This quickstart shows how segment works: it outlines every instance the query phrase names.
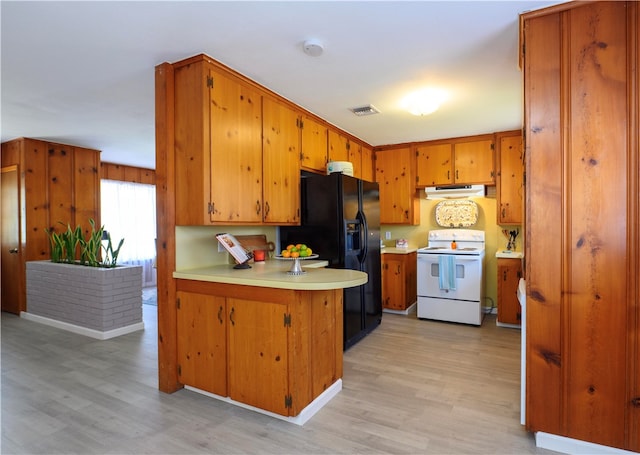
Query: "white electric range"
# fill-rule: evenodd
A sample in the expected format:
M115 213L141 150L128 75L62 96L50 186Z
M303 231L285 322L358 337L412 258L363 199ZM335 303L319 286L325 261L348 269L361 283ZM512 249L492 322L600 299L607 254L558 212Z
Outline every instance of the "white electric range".
M482 325L482 298L484 294L484 277L485 233L479 230L453 228L433 230L428 234L428 246L417 250L417 317L421 319L430 319L476 325ZM455 240L455 249L451 246Z

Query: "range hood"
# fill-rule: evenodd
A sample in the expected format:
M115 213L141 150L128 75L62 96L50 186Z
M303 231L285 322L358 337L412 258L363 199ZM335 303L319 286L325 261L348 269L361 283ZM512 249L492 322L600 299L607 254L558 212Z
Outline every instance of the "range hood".
M450 185L448 186L425 187L426 198L431 200L436 199L458 198L475 197L485 197L485 185Z

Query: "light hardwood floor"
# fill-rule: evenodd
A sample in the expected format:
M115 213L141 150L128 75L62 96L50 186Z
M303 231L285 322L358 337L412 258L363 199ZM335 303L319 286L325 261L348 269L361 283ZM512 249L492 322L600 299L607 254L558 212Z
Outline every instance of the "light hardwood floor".
M519 425L519 330L495 327L495 316L488 316L481 327L418 320L413 316L384 314L382 325L344 355L344 389L302 428L185 390L170 395L157 391L156 307L143 305L146 330L101 342L2 313L2 442L1 453L65 453L94 454L155 453L159 454L216 453L330 454L335 453L453 454L495 454L552 453L535 447L532 436Z

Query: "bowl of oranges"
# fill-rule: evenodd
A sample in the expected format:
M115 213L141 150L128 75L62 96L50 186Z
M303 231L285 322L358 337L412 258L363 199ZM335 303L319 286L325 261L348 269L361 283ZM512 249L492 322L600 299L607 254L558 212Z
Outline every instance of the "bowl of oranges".
M291 275L302 275L306 273L301 267L299 260L314 259L318 257L318 255L313 253L313 250L305 244L291 244L281 251L280 255L275 256L276 259L293 261L292 267L287 273Z

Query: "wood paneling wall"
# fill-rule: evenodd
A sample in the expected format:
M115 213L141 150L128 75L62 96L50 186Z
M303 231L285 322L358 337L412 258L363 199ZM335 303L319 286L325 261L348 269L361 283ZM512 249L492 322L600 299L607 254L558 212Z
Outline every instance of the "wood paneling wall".
M155 174L155 170L146 168L125 165L106 162L101 162L101 178L105 179L137 183L155 185L156 181Z

